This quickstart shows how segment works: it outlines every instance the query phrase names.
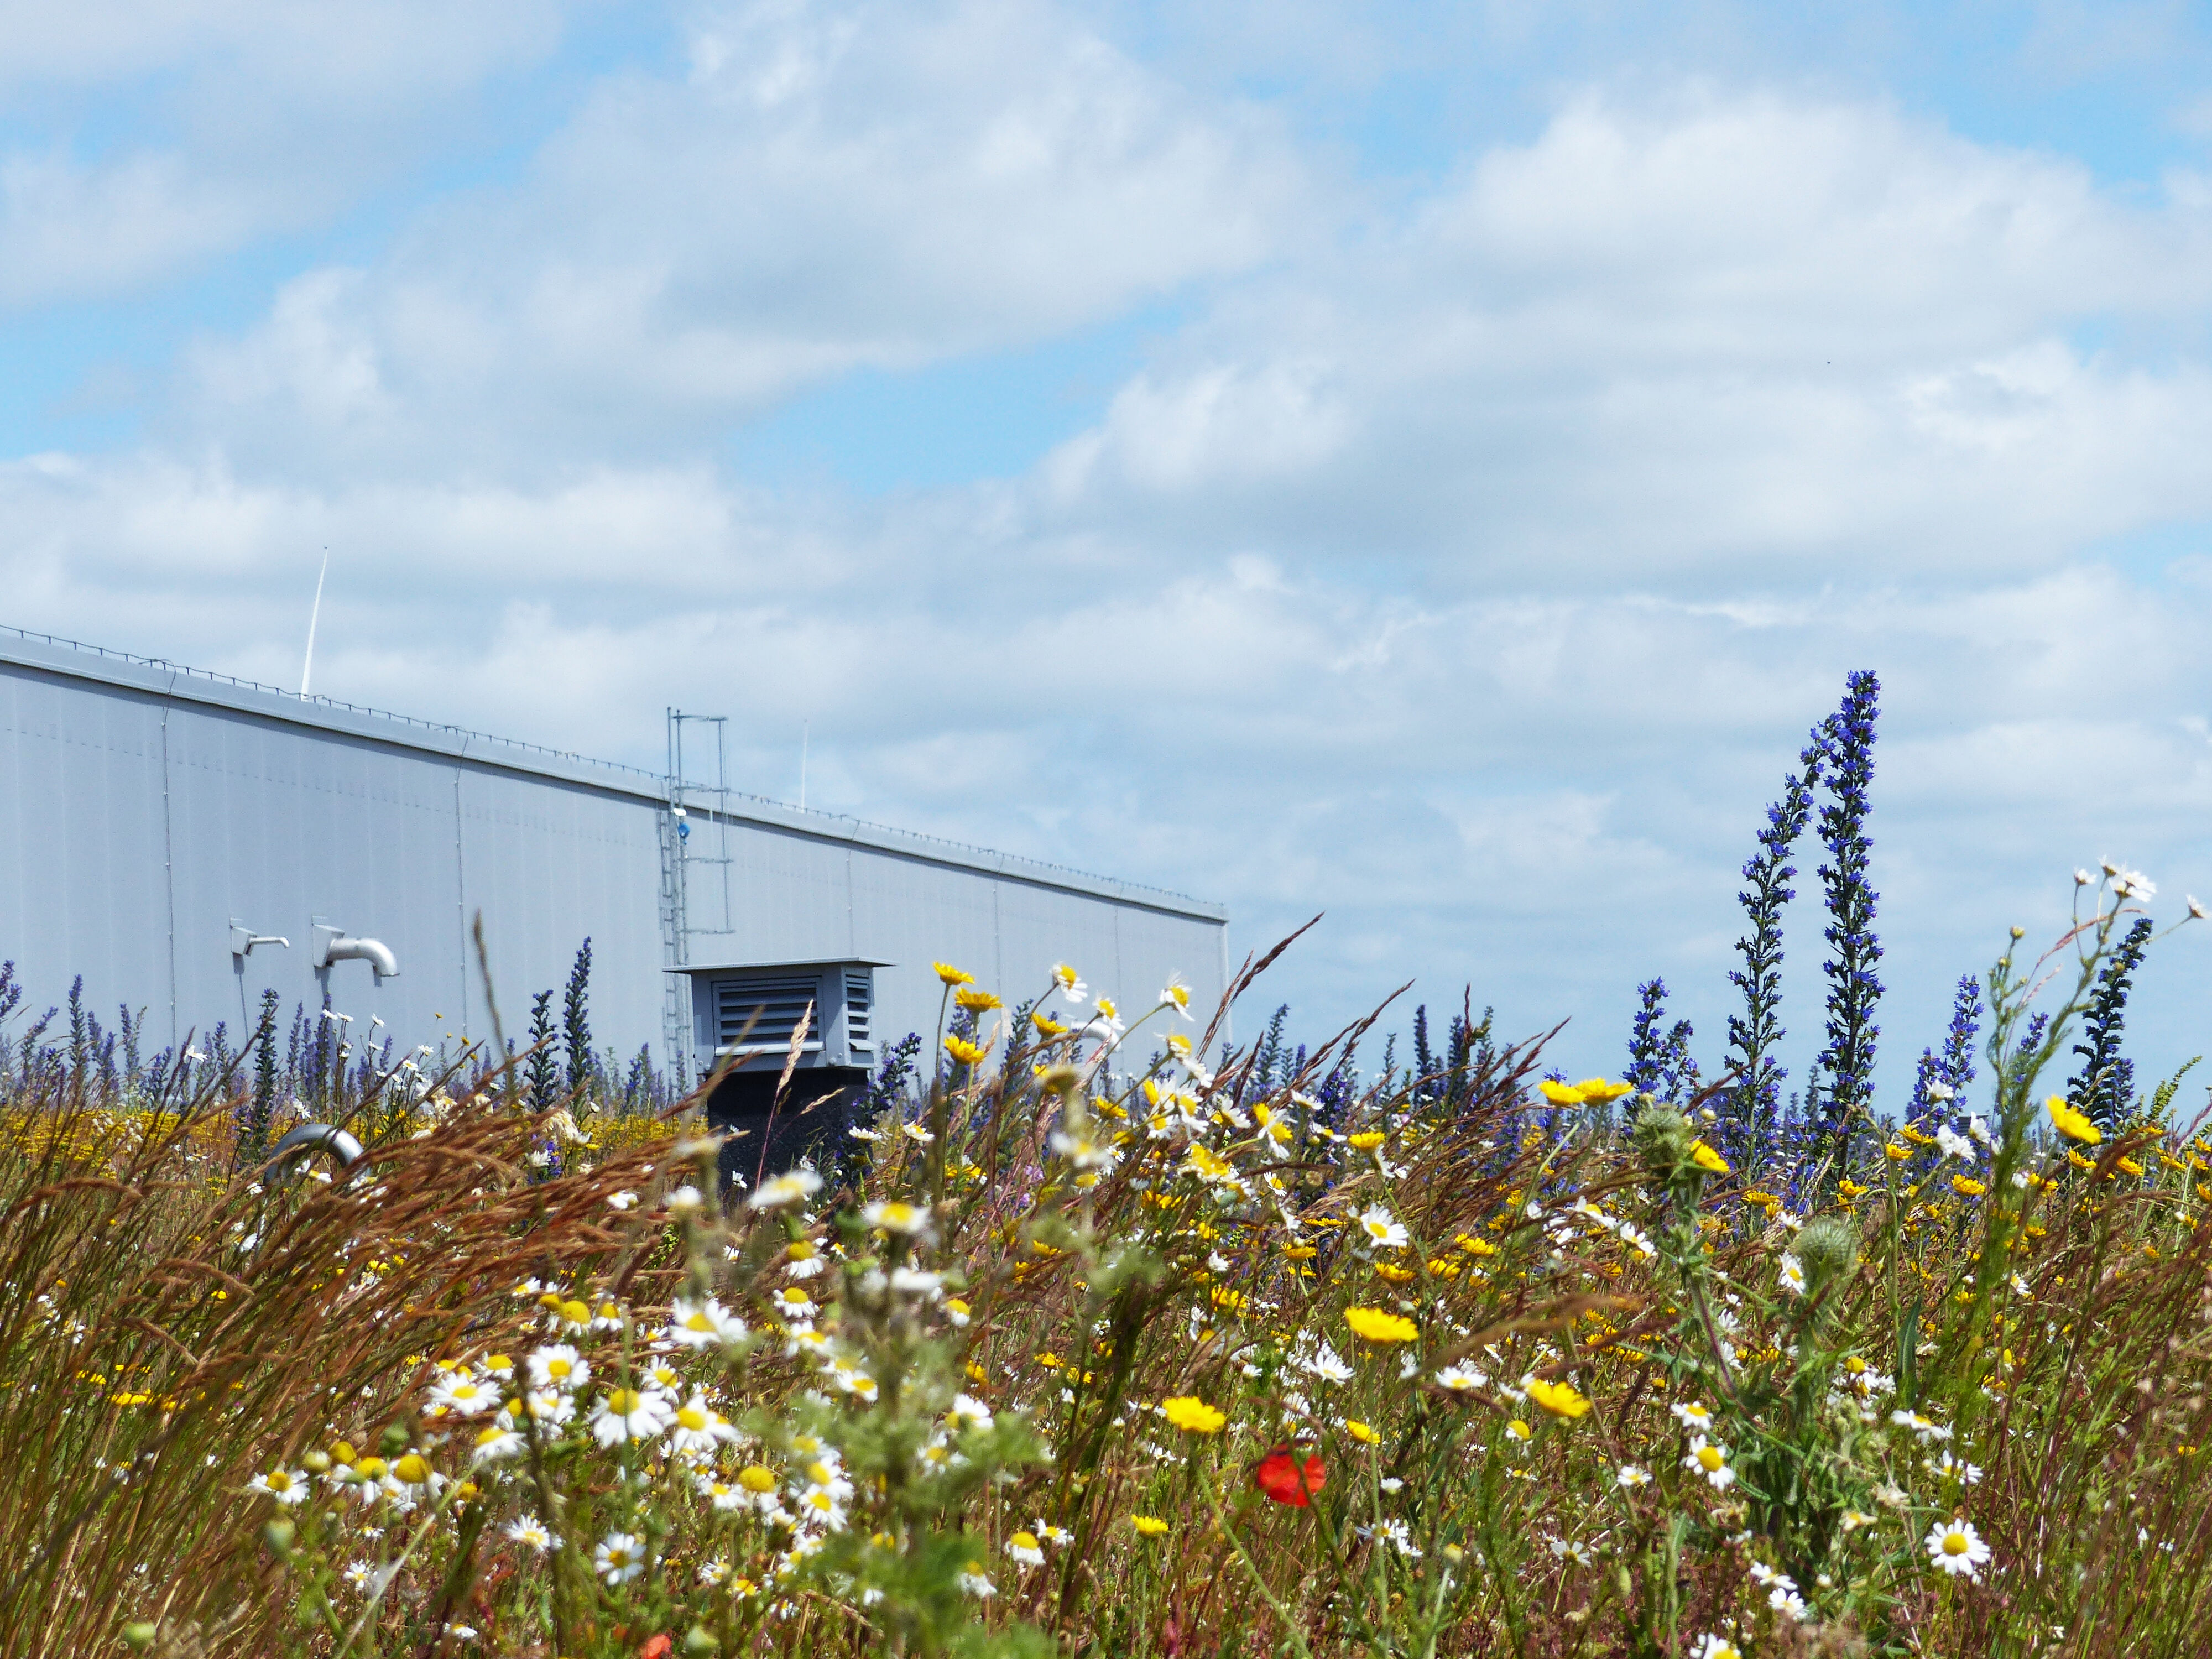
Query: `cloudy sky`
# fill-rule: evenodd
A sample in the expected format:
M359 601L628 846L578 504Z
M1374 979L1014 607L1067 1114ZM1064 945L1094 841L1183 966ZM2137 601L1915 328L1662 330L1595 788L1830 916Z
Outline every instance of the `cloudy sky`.
M2045 937L2063 921L2076 864L2123 858L2156 878L2162 920L2211 885L2212 27L2183 4L1261 3L1024 0L631 7L540 0L306 7L264 0L0 2L0 621L295 686L319 561L331 557L315 689L351 700L657 766L665 704L731 715L737 781L789 800L809 734L808 803L1225 900L1239 953L1324 910L1272 993L1317 1029L1412 980L1430 1003L1494 1003L1513 1032L1572 1017L1557 1056L1571 1074L1616 1067L1635 982L1663 973L1718 1060L1741 862L1802 735L1862 666L1885 686L1875 794L1889 1099L1942 1023L1948 984L1986 963L2015 921ZM2208 944L2186 932L2160 949L2137 1001L2138 1054L2154 1066L2212 1048ZM1802 1038L1818 1024L1817 916L1802 917L1788 1021Z

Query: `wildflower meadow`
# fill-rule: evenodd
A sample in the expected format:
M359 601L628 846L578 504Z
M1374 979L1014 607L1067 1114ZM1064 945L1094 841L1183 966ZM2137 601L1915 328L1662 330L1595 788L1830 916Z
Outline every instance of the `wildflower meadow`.
M1869 860L1879 687L1858 674L1789 770L1744 868L1738 1012L1707 1048L1652 980L1623 1042L1508 1040L1474 1006L1391 1038L1394 1007L1300 1047L1281 1012L1240 1043L1224 1036L1290 939L1244 964L1221 1008L1194 1007L1186 988L1094 986L1076 963L1036 985L988 986L945 962L941 1022L804 1163L724 1187L700 1099L591 1048L587 967L513 1045L397 1059L320 1012L149 1061L78 1009L0 1048L1 1644L10 1653L375 1656L1340 1656L2192 1655L2212 1625L2204 1453L2212 1362L2212 1152L2177 1076L2139 1079L2124 1051L2126 996L2166 934L2203 915L2118 863L2074 873L2075 925L2049 941L2002 930L1917 1061L1877 1066L1881 955ZM1783 917L1815 842L1826 956L1790 1006L1820 1010L1819 1053L1800 1077L1784 1069ZM280 1147L305 1118L343 1127L360 1154Z

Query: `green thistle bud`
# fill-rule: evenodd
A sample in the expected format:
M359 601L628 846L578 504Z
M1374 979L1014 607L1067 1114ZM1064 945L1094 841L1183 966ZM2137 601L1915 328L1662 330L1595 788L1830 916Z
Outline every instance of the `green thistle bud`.
M1858 1264L1859 1240L1856 1226L1844 1218L1831 1216L1811 1220L1797 1234L1795 1250L1806 1279L1808 1292L1817 1296L1826 1285L1848 1276Z
M1692 1159L1695 1137L1689 1121L1681 1112L1647 1097L1635 1120L1632 1131L1633 1143L1656 1181L1671 1182Z
M131 1621L125 1624L121 1630L122 1639L134 1651L142 1652L151 1647L158 1633L158 1626L153 1621Z

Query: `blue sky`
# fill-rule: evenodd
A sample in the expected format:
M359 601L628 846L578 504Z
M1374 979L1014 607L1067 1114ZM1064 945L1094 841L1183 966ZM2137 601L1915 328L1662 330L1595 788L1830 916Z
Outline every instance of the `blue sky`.
M1663 972L1718 1061L1739 866L1784 766L1854 666L1882 673L1887 711L1875 792L1892 1091L2008 924L2060 926L2077 865L2123 858L2159 880L2161 918L2212 883L2205 625L2212 620L2212 26L2188 5L1457 5L957 3L277 7L271 0L154 0L42 9L0 1L0 567L9 623L291 683L321 550L332 552L317 688L348 698L651 764L665 703L732 714L743 781L787 799L811 729L810 802L1225 899L1241 950L1326 910L1276 989L1318 1027L1412 979L1431 1003L1495 1003L1512 1031L1573 1016L1559 1058L1574 1073L1614 1067L1636 981ZM2186 930L2154 955L2137 1000L2141 1058L2166 1067L2207 1045L2205 945ZM1790 1020L1802 1041L1817 1024L1817 918L1803 916Z

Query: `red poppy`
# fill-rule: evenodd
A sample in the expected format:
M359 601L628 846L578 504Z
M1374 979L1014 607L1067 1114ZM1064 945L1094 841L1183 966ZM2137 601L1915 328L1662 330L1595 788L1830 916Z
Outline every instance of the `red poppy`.
M672 1638L665 1632L653 1637L640 1651L640 1659L664 1659L672 1650Z
M1310 1507L1310 1494L1322 1491L1327 1480L1324 1462L1317 1454L1301 1456L1290 1446L1279 1446L1260 1461L1254 1472L1254 1482L1270 1500L1296 1507Z

